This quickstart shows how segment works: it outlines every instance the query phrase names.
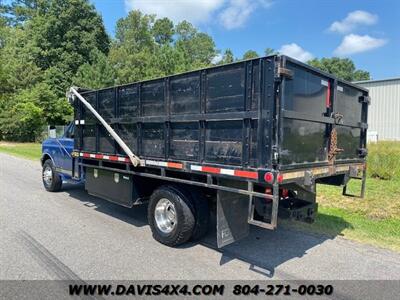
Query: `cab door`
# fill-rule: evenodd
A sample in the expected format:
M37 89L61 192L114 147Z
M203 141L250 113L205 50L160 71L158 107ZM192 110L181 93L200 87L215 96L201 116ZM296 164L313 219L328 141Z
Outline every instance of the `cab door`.
M57 166L60 170L59 171L66 174L71 175L72 171L72 158L71 154L73 150L74 146L74 127L75 127L74 123L71 123L67 128L65 131L63 136L57 140L59 148L59 155L57 158Z

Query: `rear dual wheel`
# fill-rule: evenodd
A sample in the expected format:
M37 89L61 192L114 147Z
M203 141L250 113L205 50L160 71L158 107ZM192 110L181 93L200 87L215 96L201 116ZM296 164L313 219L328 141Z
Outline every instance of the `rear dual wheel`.
M209 213L207 200L202 198L200 193L191 192L180 186L162 186L153 192L148 208L148 219L152 232L154 238L161 243L170 246L177 246L186 242L192 239L197 239L201 237L206 233L208 226L208 221Z

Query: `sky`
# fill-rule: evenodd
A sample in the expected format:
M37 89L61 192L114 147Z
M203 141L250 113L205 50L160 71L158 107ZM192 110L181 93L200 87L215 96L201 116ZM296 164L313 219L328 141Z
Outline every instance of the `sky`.
M156 14L161 17L168 17L176 22L188 20L200 30L212 36L219 50L231 49L236 57L241 57L246 50L253 49L261 55L267 47L301 60L306 61L312 58L330 57L334 56L347 57L353 60L357 68L369 71L373 79L400 77L400 0L394 0L170 0L91 0L103 18L108 34L114 36L116 20L127 16L132 9L138 9L145 13Z

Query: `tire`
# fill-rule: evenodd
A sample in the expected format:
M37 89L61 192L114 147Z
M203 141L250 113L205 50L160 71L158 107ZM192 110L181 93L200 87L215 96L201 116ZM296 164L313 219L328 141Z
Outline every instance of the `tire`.
M50 192L55 192L60 191L62 186L62 182L61 178L55 169L54 165L51 159L49 159L44 162L42 170L42 178L43 184L46 190Z
M192 211L191 195L185 191L171 186L162 186L153 192L150 198L148 209L148 221L151 228L154 239L165 245L173 247L187 242L192 236L195 226L195 217Z

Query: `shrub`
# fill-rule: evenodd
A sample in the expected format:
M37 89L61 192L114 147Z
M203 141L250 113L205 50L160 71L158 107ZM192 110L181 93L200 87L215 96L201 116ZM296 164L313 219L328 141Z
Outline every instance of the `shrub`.
M0 99L0 139L23 142L33 142L38 140L42 137L43 126L47 124L54 125L59 125L66 124L70 116L72 109L66 99L58 99L56 95L46 83L40 83L29 89L23 90L14 95L9 95Z
M7 140L25 142L25 141L34 142L41 131L44 124L43 115L43 110L30 101L25 103L19 103L9 110L7 115L0 118L0 126L3 138Z

